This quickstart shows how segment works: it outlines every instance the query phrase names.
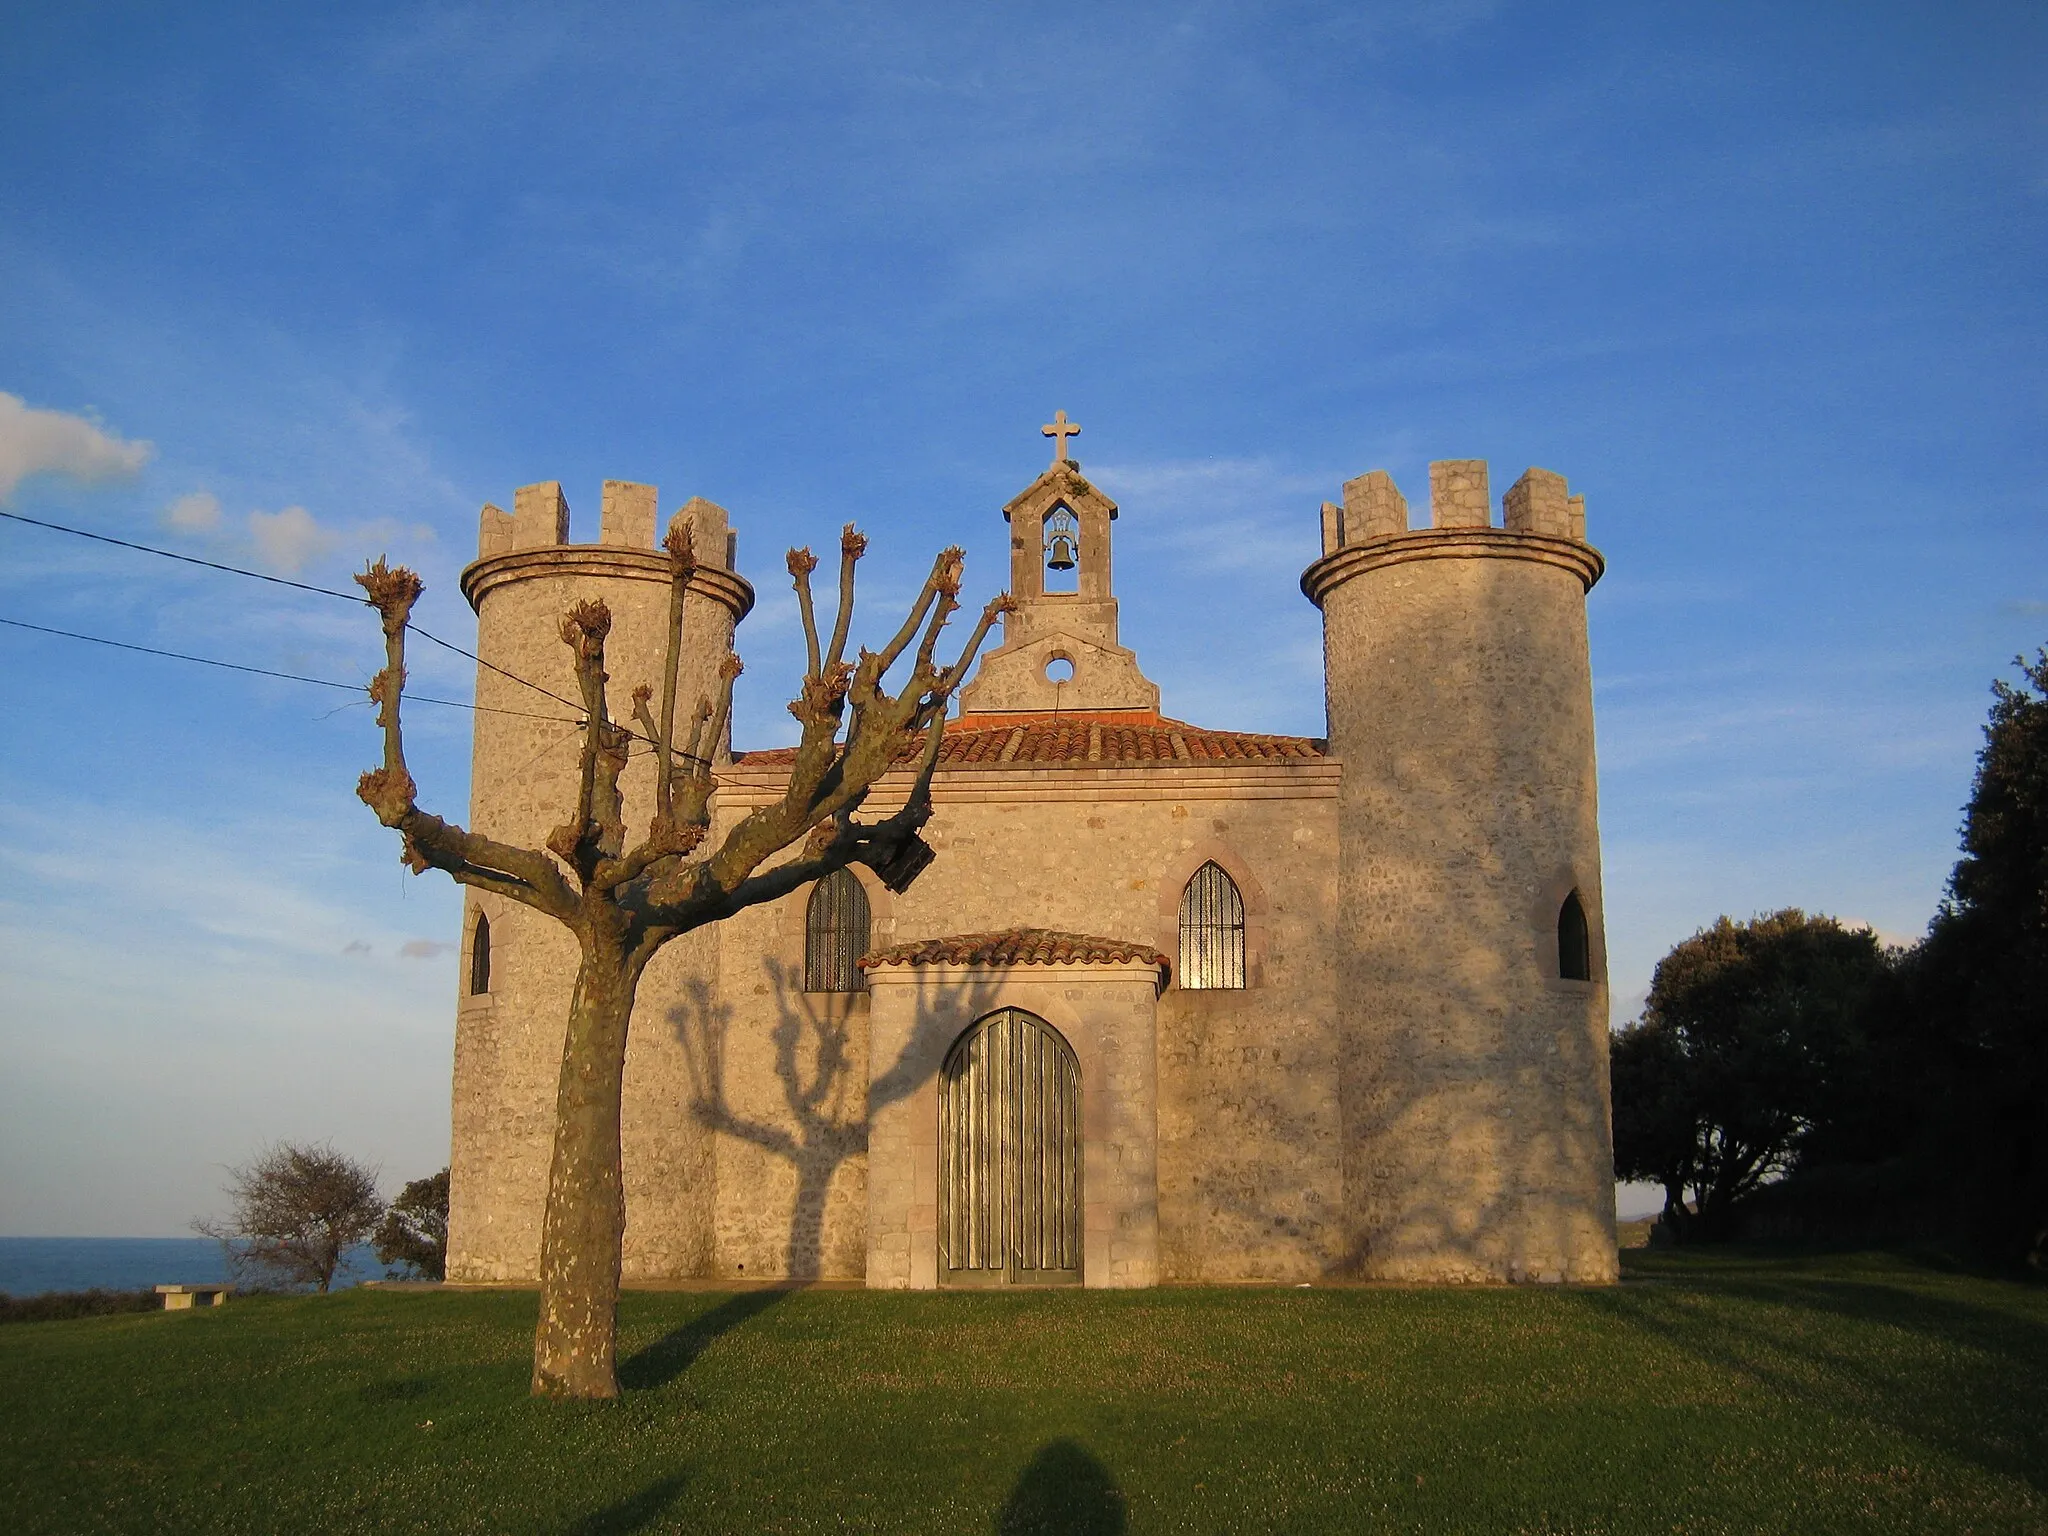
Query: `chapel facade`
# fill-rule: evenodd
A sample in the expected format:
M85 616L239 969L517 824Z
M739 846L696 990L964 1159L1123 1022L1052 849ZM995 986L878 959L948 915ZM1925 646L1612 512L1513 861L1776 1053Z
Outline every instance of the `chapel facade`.
M1211 729L1174 718L1119 633L1111 551L1118 508L1070 457L1061 413L1051 466L1005 506L1016 603L947 722L926 839L938 856L901 895L858 868L670 943L643 978L629 1046L625 1115L625 1279L846 1279L886 1288L1035 1284L1608 1281L1616 1276L1601 879L1585 596L1604 569L1562 476L1531 468L1493 509L1483 460L1433 463L1426 527L1381 470L1358 477L1321 510L1322 552L1300 584L1324 616L1328 737L1310 739ZM605 482L599 544L572 544L559 484L520 488L511 514L484 508L479 556L461 578L480 632L476 727L471 827L536 847L574 799L574 728L535 718L519 676L572 693L558 617L579 598L604 596L615 616L607 654L615 691L658 678L669 589L652 486ZM550 919L468 890L454 1075L449 1280L534 1281L575 943ZM752 598L726 512L700 498L684 505L702 564L688 592L683 698L703 694ZM782 792L793 752L735 750L719 742L712 837ZM646 825L652 793L644 766L626 773L628 827ZM902 804L908 772L879 784L866 815Z

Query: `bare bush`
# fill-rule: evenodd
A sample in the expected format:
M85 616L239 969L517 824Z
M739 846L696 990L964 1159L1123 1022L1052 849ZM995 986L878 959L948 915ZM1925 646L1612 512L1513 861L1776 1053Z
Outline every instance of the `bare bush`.
M236 1277L328 1291L346 1250L369 1239L387 1209L376 1188L377 1172L327 1146L277 1143L249 1163L229 1168L230 1213L225 1219L195 1221L194 1229L221 1242Z

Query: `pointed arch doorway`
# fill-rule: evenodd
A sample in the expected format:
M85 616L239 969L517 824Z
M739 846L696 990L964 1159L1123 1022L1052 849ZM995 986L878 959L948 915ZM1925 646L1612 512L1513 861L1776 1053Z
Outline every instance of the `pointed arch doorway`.
M1020 1008L1003 1008L983 1017L965 1031L946 1057L939 1085L939 1271L941 1284L956 1286L1080 1284L1082 1276L1082 1140L1079 1066L1072 1048L1050 1023Z

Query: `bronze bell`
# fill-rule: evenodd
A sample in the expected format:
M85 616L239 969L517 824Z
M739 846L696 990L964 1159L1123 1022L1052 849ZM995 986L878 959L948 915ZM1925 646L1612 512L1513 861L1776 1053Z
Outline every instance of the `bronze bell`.
M1049 569L1063 572L1074 569L1076 564L1073 540L1066 532L1055 533L1050 543L1050 552L1047 564Z

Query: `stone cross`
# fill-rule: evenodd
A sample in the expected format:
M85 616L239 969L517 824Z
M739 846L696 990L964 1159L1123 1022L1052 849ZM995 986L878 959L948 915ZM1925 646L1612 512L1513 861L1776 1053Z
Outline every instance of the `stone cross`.
M1078 425L1069 422L1063 410L1056 410L1054 423L1042 426L1042 435L1055 439L1054 465L1067 460L1067 438L1080 432L1082 428Z

